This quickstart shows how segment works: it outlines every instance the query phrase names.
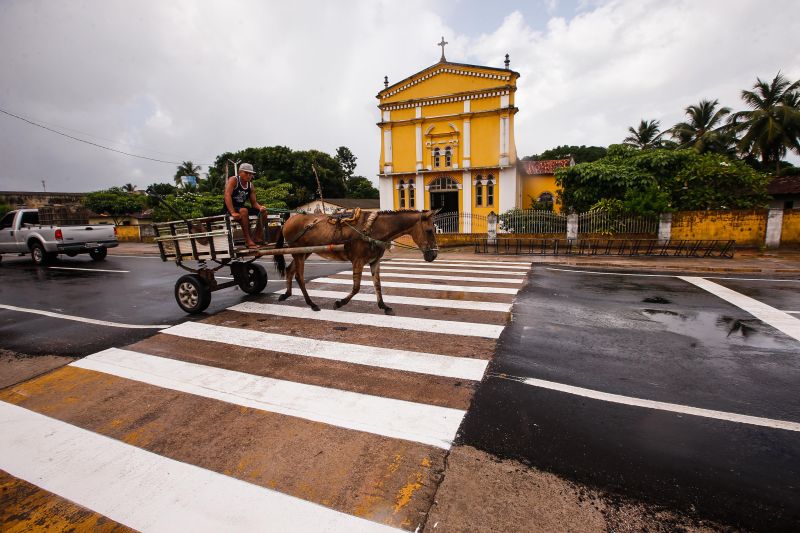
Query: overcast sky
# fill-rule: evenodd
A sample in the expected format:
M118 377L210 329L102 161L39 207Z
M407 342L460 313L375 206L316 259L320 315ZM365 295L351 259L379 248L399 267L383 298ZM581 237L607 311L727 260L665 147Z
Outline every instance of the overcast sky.
M639 119L659 119L666 128L682 119L683 108L704 98L718 98L722 105L741 109L740 91L782 70L790 79L800 79L800 3L796 0L530 0L526 2L467 0L444 2L378 0L308 1L89 0L79 1L0 0L0 108L80 138L127 152L170 161L192 160L205 166L221 153L253 146L285 145L293 149L317 149L331 153L344 144L358 157L357 173L376 181L379 153L377 95L386 74L393 83L439 61L438 41L445 36L447 60L500 67L508 51L513 69L521 73L517 91L516 142L520 157L562 144L606 145L621 141ZM0 190L42 190L43 179L49 191L88 191L131 182L141 187L157 181L171 181L176 166L133 158L86 145L0 114Z

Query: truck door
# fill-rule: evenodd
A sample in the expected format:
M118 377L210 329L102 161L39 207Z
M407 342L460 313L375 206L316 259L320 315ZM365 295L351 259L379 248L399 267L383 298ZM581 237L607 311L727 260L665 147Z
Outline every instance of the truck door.
M12 211L3 216L0 220L0 253L5 252L16 252L16 247L14 234L14 218L16 214L16 211Z

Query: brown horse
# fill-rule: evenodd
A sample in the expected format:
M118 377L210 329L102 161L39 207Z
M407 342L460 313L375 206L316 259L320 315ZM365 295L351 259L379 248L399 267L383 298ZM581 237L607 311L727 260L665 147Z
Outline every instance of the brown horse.
M360 213L351 220L340 220L330 224L328 215L294 215L284 224L278 236L276 247L282 247L285 241L290 247L299 247L332 244L345 244L345 251L317 253L322 257L333 260L350 261L352 265L353 285L350 294L334 303L335 309L345 305L359 292L362 274L365 265L369 263L379 308L390 314L392 309L383 302L380 281L380 261L392 240L407 234L421 250L426 261L431 262L438 256L433 218L437 211L381 211L370 213ZM310 254L292 254L293 260L287 269L283 255L274 255L274 263L281 276L286 276L287 290L278 300L284 300L292 295L292 277L296 279L307 304L315 311L320 309L310 298L305 287L304 274L304 262Z

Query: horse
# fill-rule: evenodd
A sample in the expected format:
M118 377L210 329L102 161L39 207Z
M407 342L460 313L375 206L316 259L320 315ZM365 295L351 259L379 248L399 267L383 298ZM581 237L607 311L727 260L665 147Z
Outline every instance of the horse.
M380 280L380 261L392 240L404 235L409 235L422 252L424 259L428 262L434 261L438 254L433 217L439 211L383 211L363 213L358 210L351 219L336 218L325 215L296 214L289 218L278 233L275 248L282 248L285 242L290 247L300 247L333 244L345 244L344 252L317 252L322 258L352 262L353 286L349 295L333 303L336 309L345 305L359 292L364 265L369 264L377 299L378 307L390 315L393 310L383 302ZM287 269L283 254L274 255L274 264L280 275L286 277L287 291L278 298L281 302L292 295L292 278L296 278L307 305L317 312L320 308L310 298L306 289L304 277L304 262L310 254L292 254L293 259Z

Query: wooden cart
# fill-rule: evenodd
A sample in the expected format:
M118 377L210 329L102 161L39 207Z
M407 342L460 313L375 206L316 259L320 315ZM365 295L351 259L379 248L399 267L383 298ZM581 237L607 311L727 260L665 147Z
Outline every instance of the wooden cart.
M268 214L268 225L265 229L267 244L255 249L247 249L239 225L228 215L222 215L154 224L155 240L158 245L162 261L174 261L177 266L189 272L178 279L174 288L174 296L179 306L187 313L194 314L203 312L210 305L212 292L225 288L237 286L247 294L258 294L266 287L268 280L267 272L263 265L255 262L259 257L279 254L308 253L343 250L345 245L332 245L292 248L275 248L275 237L282 224L284 214ZM218 283L215 277L216 271L228 267L234 280ZM251 234L255 234L256 220L251 220Z

